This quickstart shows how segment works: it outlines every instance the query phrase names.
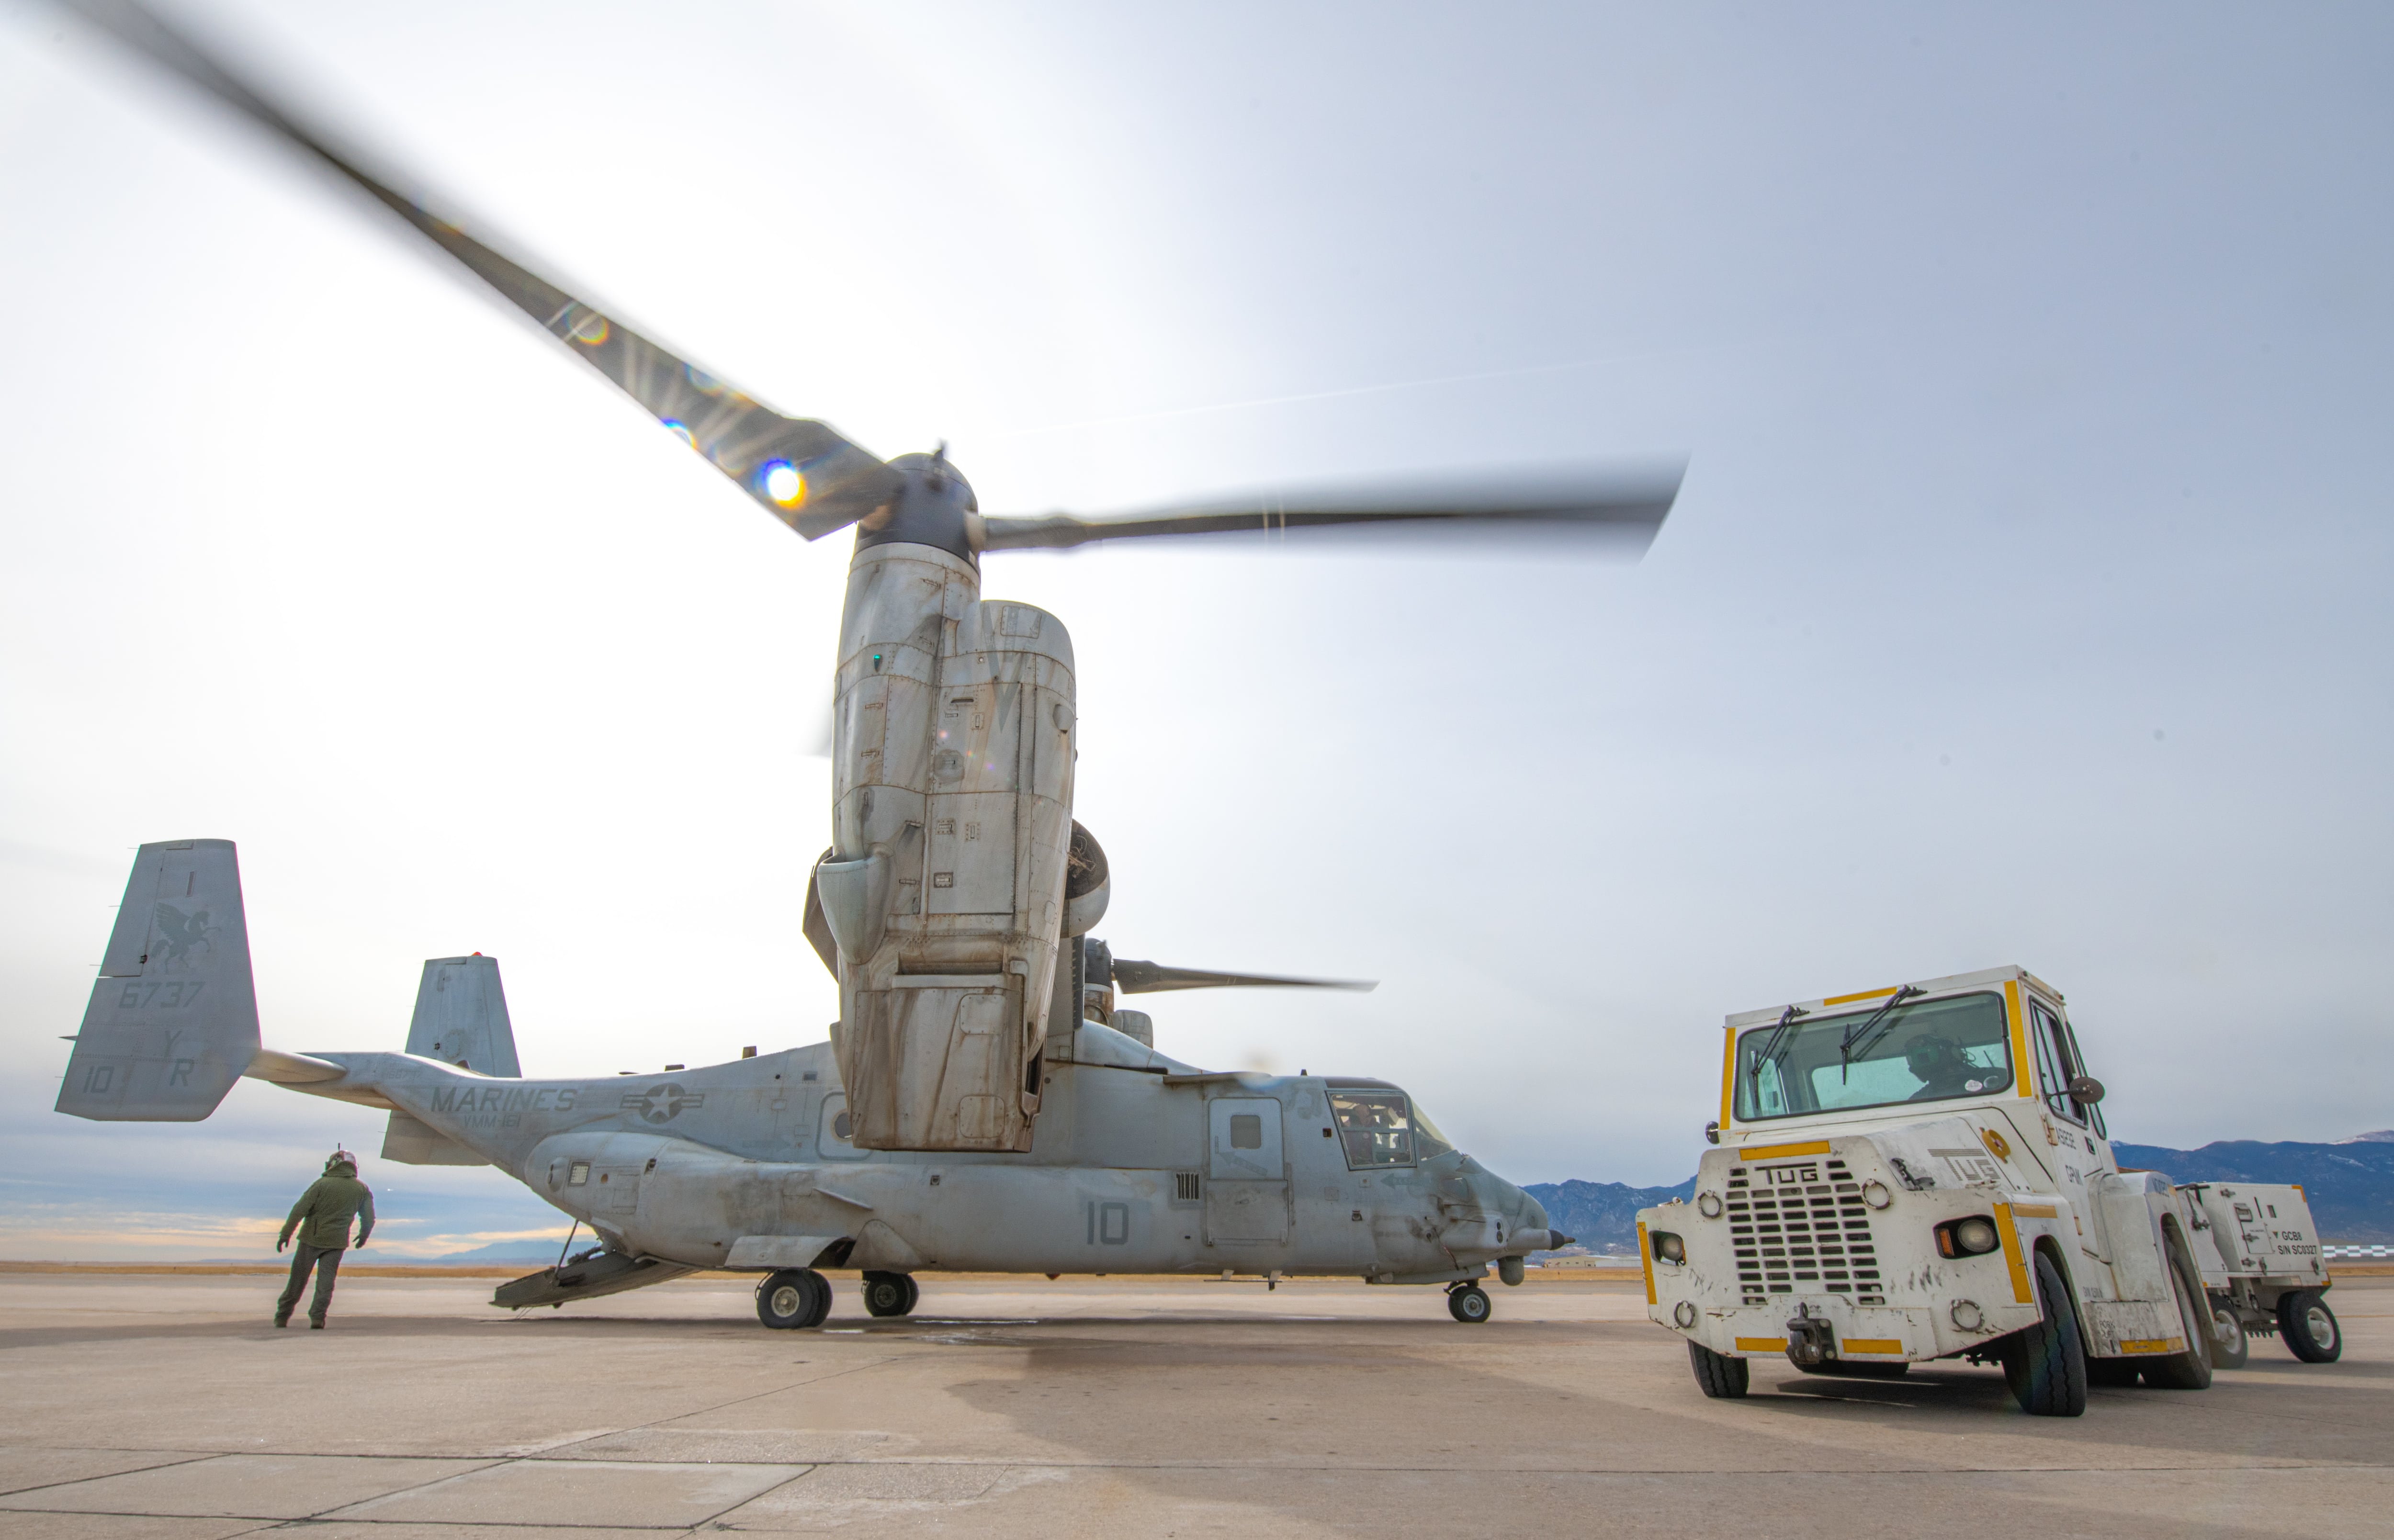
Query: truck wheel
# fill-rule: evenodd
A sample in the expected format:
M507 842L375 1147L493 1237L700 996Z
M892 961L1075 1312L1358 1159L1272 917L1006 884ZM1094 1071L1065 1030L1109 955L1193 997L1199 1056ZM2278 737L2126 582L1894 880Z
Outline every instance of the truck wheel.
M2235 1370L2246 1367L2249 1361L2249 1342L2240 1316L2233 1307L2214 1303L2213 1310L2215 1328L2211 1345L2215 1368Z
M766 1326L777 1329L803 1329L819 1325L829 1314L832 1294L828 1281L810 1269L785 1269L770 1274L756 1287L756 1307L759 1319Z
M2342 1338L2336 1319L2318 1290L2301 1290L2282 1295L2278 1306L2281 1333L2289 1349L2303 1362L2335 1362L2341 1355Z
M1493 1313L1493 1302L1485 1291L1475 1283L1452 1290L1448 1296L1450 1312L1456 1321L1467 1323L1485 1323Z
M902 1317L910 1314L919 1297L918 1286L909 1274L884 1271L868 1271L862 1275L862 1297L869 1313L875 1317Z
M2138 1363L2146 1385L2151 1388L2196 1390L2209 1388L2214 1371L2211 1351L2214 1323L2211 1306L2180 1244L2174 1239L2168 1241L2166 1256L2175 1305L2188 1348L2180 1353L2142 1359Z
M1707 1398L1723 1399L1743 1398L1749 1393L1750 1369L1747 1360L1719 1354L1691 1340L1688 1345L1691 1365L1699 1387Z
M2070 1295L2055 1265L2041 1252L2033 1257L2035 1290L2043 1319L2035 1325L2011 1335L2001 1342L2001 1360L2007 1385L2023 1411L2034 1415L2076 1416L2084 1414L2087 1399L2087 1364Z
M1906 1362L1874 1362L1834 1360L1818 1365L1796 1365L1802 1373L1825 1376L1879 1380L1894 1380L1906 1376L1910 1364Z

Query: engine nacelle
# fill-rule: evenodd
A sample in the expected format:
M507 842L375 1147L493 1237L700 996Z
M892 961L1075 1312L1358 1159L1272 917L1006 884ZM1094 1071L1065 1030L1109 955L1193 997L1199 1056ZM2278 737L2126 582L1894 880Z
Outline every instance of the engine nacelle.
M1057 618L1028 605L980 600L975 564L946 550L903 541L861 547L851 567L835 710L835 847L814 870L809 930L817 909L835 946L843 1009L833 1033L858 1147L914 1151L1028 1151L1040 1099L1042 1059L1059 937L1066 931L1071 848L1075 678L1070 637ZM1089 841L1097 862L1096 913L1103 913L1103 854Z

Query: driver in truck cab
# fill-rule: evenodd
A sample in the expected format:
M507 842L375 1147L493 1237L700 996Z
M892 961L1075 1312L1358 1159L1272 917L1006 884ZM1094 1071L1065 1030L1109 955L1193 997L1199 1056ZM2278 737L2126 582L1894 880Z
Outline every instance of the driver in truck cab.
M1940 1033L1927 1031L1914 1035L1905 1046L1907 1070L1925 1084L1907 1099L1922 1101L1998 1091L2009 1083L2009 1075L2001 1069L1992 1069L1972 1062L1958 1045Z

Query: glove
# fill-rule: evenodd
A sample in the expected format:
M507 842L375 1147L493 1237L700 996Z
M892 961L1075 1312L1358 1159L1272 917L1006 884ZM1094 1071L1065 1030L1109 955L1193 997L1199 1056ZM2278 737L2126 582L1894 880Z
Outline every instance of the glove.
M367 1236L364 1234L360 1234L355 1241L355 1246L362 1248L367 1244Z
M285 1237L278 1240L276 1251L280 1253L287 1248L290 1241Z

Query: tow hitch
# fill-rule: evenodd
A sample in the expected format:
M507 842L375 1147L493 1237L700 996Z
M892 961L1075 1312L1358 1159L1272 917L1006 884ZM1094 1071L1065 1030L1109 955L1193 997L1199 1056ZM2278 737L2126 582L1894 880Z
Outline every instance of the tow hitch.
M1833 1323L1826 1319L1810 1317L1808 1305L1799 1305L1798 1313L1786 1322L1789 1336L1786 1351L1790 1361L1800 1368L1819 1366L1836 1358Z

